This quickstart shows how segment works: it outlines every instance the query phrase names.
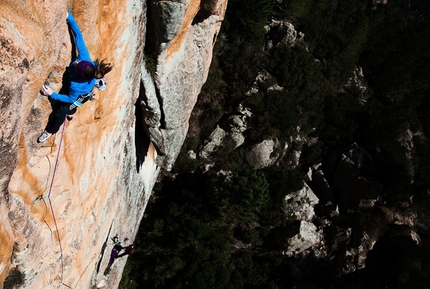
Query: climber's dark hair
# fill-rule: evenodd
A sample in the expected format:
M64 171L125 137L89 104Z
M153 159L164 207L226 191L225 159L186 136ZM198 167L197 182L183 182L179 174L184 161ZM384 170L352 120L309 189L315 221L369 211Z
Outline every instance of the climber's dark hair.
M107 63L105 58L100 63L98 59L96 61L96 67L94 75L94 77L98 79L102 78L113 69L111 63Z
M87 66L84 72L84 78L87 79L93 79L95 76L95 72L96 70L94 66L92 65L88 65L90 66Z

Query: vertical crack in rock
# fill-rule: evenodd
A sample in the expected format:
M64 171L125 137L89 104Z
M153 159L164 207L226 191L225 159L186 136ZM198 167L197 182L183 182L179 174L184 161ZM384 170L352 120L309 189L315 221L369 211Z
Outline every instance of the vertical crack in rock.
M102 255L103 256L107 246L107 243L109 239L110 234L112 229L113 223L111 223L111 225L109 229L108 234L107 234L105 242L103 244L100 254L101 257L99 259L97 263L96 270L97 274L100 270L100 267L102 259Z
M162 105L162 100L152 79L145 69L143 69L139 95L138 101L140 104L140 109L142 113L141 122L145 131L154 145L159 155L165 155L165 140L162 131L161 127L163 127L164 119L163 114L161 109Z
M150 135L148 130L148 126L145 121L143 103L141 99L142 92L143 88L143 84L141 82L139 97L135 105L135 115L136 119L135 132L135 138L136 160L136 166L137 172L140 172L140 169L145 160L145 157L148 150L149 146ZM141 133L145 131L145 134Z
M200 8L197 14L194 18L191 25L195 25L204 21L212 15L213 15L217 8L218 2L218 0L201 0L200 7Z
M145 55L148 57L152 57L150 58L155 59L157 54L159 53L159 40L157 40L156 33L156 26L154 20L155 16L153 14L153 1L149 0L146 1L147 12L146 10L147 18L146 26L145 45Z
M157 78L157 67L158 63L157 59L160 52L160 43L166 40L164 36L166 33L166 23L160 22L161 16L158 6L167 7L170 5L158 4L159 1L147 1L147 20L145 50L145 66L142 70L142 79L140 84L140 88L138 102L141 105L136 105L136 117L139 117L138 121L155 147L159 155L165 155L165 142L162 130L166 125L163 110L162 112L163 101L158 88L155 82ZM171 9L168 9L169 13L173 13ZM138 163L142 156L138 156Z

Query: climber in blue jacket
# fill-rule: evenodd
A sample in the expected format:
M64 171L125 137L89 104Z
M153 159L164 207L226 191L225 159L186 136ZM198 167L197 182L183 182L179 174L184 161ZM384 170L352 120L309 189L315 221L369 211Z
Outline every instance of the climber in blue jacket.
M60 101L60 105L52 111L44 131L38 139L38 142L44 142L53 134L57 132L67 116L71 116L75 113L77 108L87 101L92 98L93 94L92 92L95 86L100 90L105 89L105 84L104 77L112 68L111 64L104 59L100 62L98 60L92 61L84 41L81 31L72 14L67 13L67 22L71 30L74 37L77 51L77 56L66 70L69 84L68 90L68 94L62 94L54 92L48 86L44 85L41 90L42 94L49 97L54 100Z

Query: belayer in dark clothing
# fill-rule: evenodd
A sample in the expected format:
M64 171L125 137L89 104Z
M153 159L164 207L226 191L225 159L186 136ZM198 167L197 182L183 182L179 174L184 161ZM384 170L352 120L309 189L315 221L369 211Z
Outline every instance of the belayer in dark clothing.
M110 258L108 264L108 265L105 270L104 275L108 275L110 271L110 269L113 264L119 253L123 248L120 243L116 243L118 244L115 244L111 252Z
M90 99L92 99L94 86L102 90L105 88L105 82L103 78L112 68L111 64L107 63L105 59L100 62L97 60L92 62L80 29L73 16L68 13L66 20L74 36L76 47L78 54L76 59L72 60L70 66L66 69L69 85L68 90L68 94L62 94L54 92L49 87L44 85L41 90L42 94L49 97L54 100L60 101L61 104L53 110L49 117L48 123L42 135L38 138L38 142L44 142L53 134L57 132L64 121L67 115L73 115L77 108Z
M118 255L121 250L123 250L123 248L120 244L116 244L115 246L114 244L113 250L112 248L111 254L108 265L109 267L113 264L115 259L118 258Z
M114 241L114 246L112 249L110 257L107 268L105 270L105 275L109 274L110 269L116 259L126 255L131 255L134 251L134 244L128 245L130 246L123 247L117 236L116 236L112 238L113 243ZM124 250L124 252L120 254L119 253L123 250ZM126 237L125 241L129 240Z
M115 237L111 238L114 243L114 247L112 248L110 257L108 265L106 270L108 271L114 262L118 255L120 251L122 251L124 248L119 240L118 236L113 236Z

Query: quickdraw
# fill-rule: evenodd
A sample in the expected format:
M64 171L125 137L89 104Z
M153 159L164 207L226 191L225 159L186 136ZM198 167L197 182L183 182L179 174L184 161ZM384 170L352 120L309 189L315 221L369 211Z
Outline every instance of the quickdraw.
M49 198L49 196L47 196L39 195L33 202L33 204L36 204L44 200Z

